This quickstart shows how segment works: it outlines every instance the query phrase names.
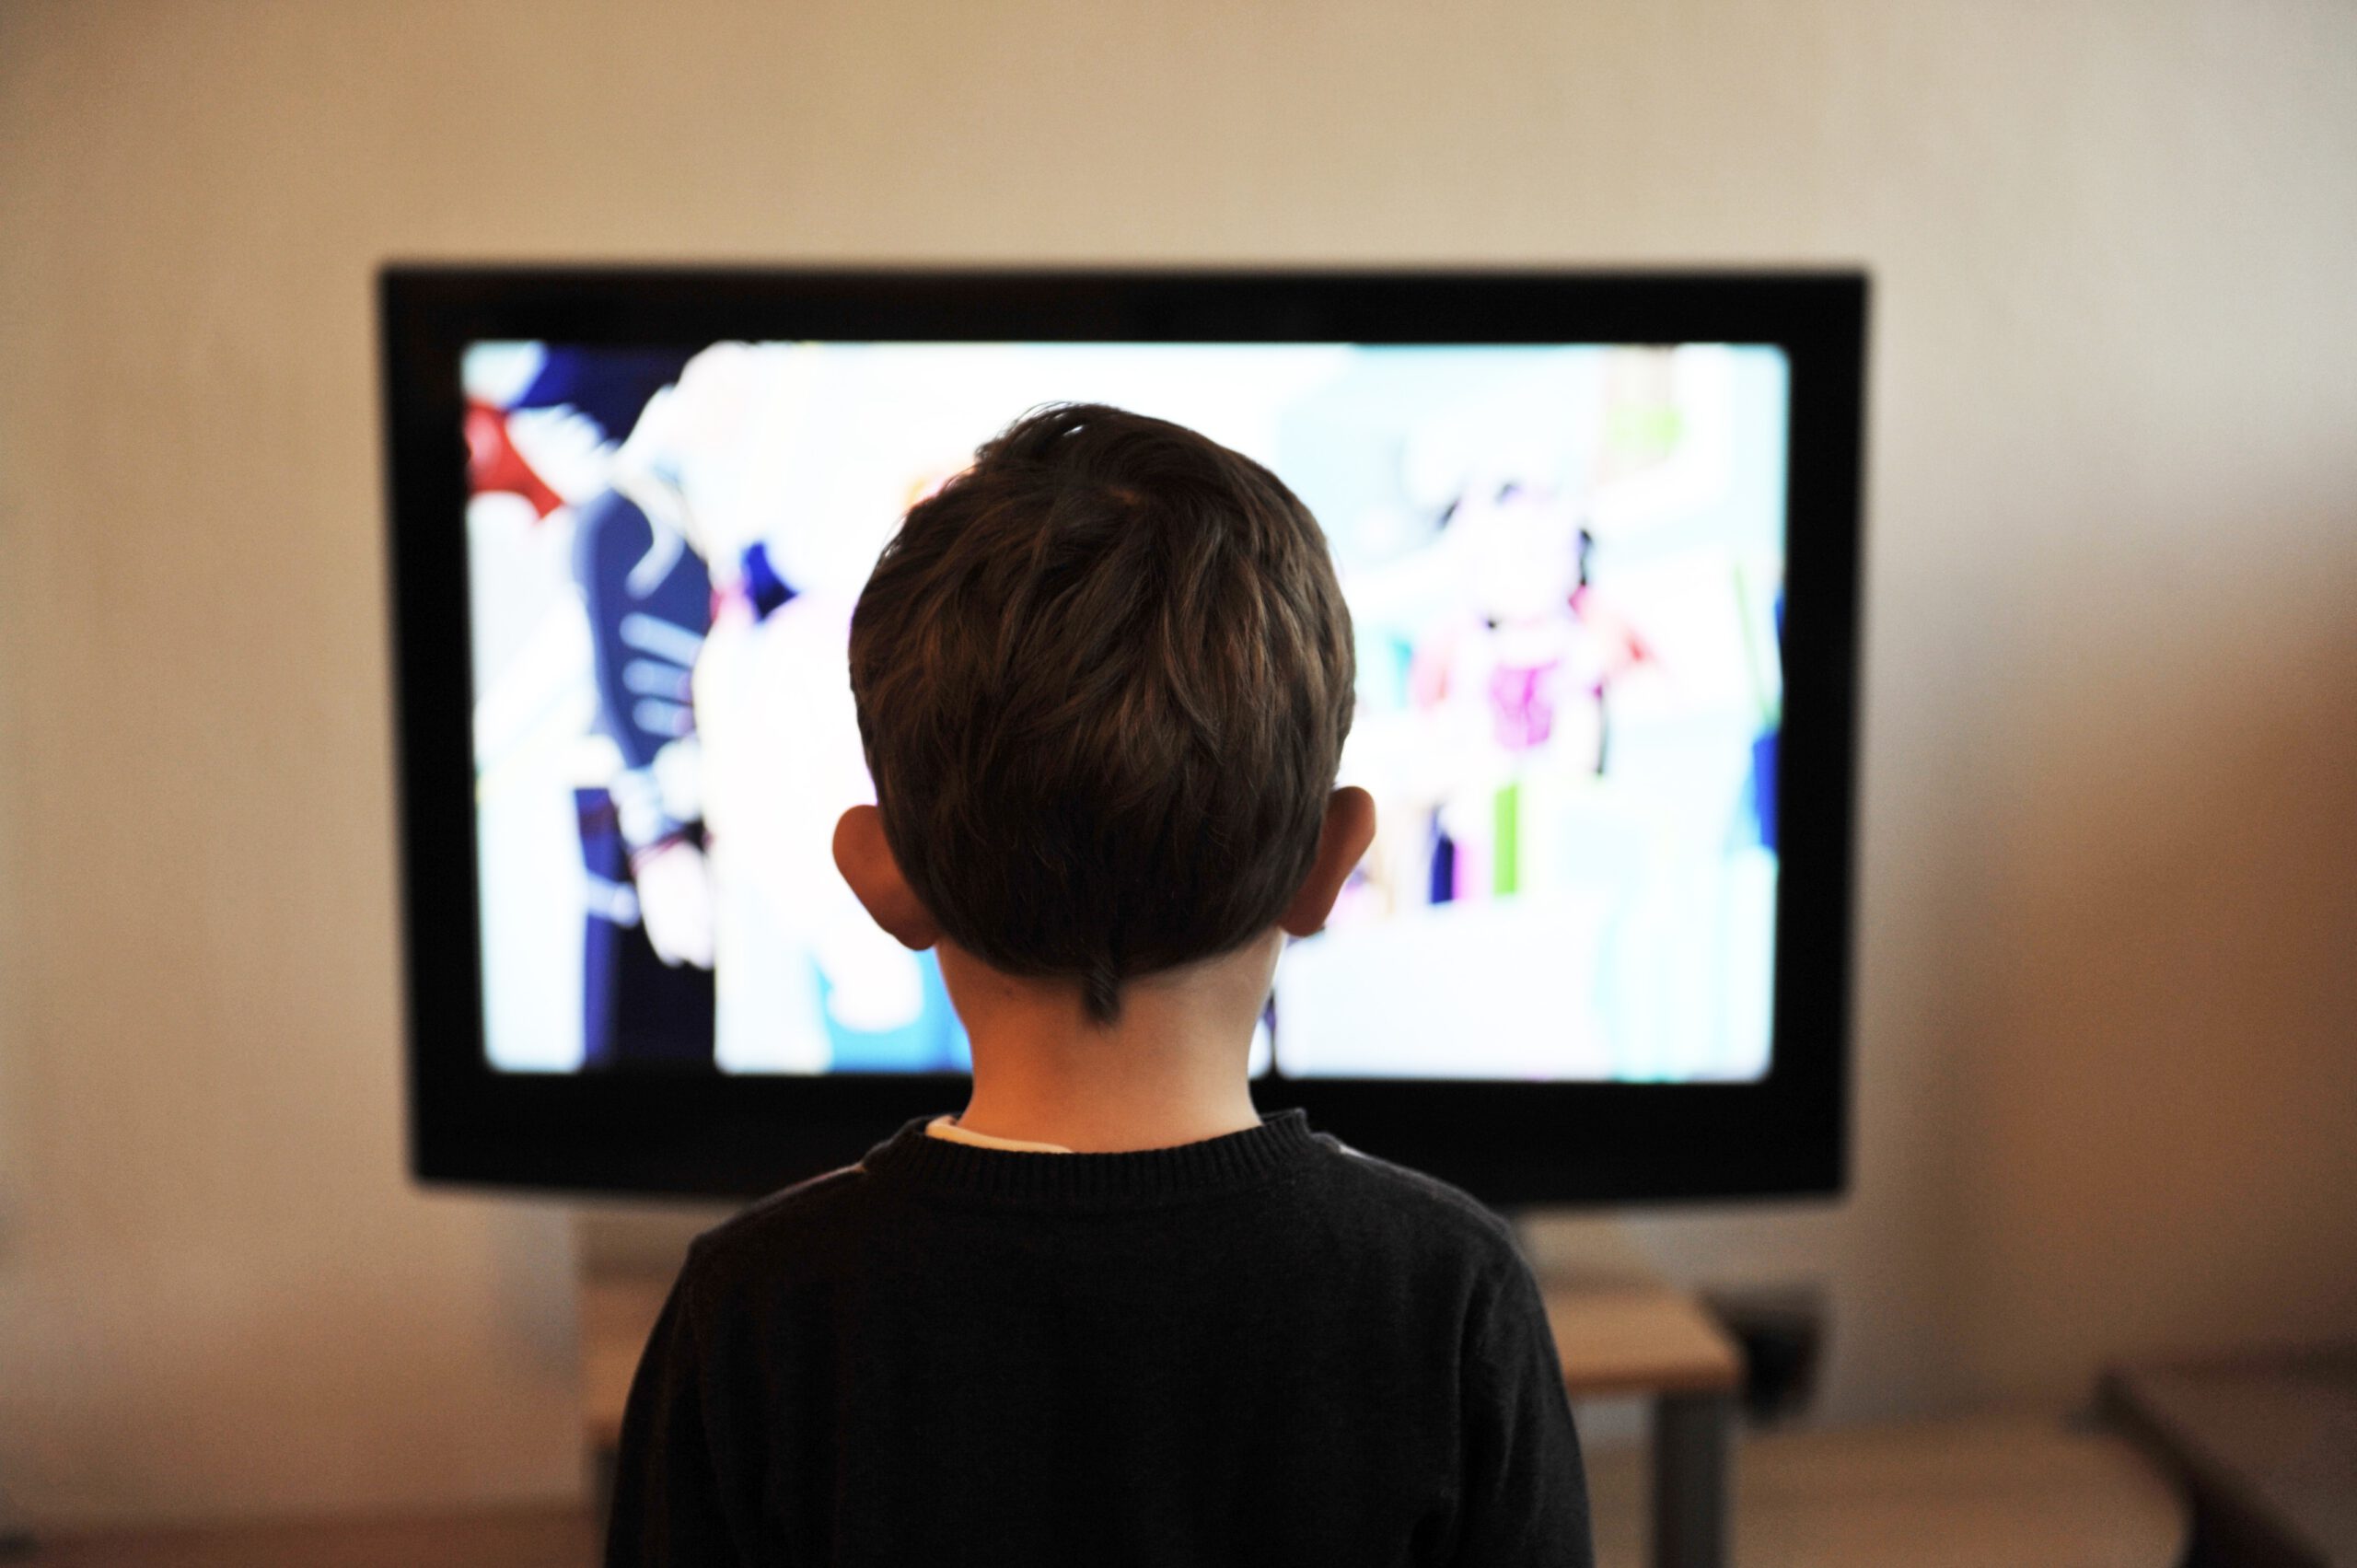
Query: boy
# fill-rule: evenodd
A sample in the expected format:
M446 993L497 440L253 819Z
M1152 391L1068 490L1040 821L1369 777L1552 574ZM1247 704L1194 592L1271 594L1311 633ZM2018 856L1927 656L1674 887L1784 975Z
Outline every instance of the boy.
M1374 832L1370 797L1333 784L1353 702L1350 621L1315 520L1267 470L1181 427L1097 405L1037 411L981 448L973 466L914 508L874 570L852 623L851 672L878 804L846 812L834 835L836 864L876 923L911 950L934 947L973 1049L973 1093L962 1114L915 1120L855 1165L780 1192L698 1239L648 1346L627 1407L608 1564L1585 1564L1591 1561L1584 1477L1571 1414L1537 1287L1504 1224L1458 1191L1314 1133L1298 1109L1262 1119L1252 1108L1246 1057L1284 937L1317 932Z

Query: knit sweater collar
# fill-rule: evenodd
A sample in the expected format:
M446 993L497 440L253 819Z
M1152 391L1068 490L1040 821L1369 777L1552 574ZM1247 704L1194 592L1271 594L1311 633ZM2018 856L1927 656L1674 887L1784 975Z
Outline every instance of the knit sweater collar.
M912 1191L989 1206L1103 1209L1160 1207L1248 1191L1283 1178L1303 1166L1318 1145L1304 1110L1294 1109L1265 1116L1257 1128L1170 1147L1116 1153L1050 1154L998 1150L931 1137L926 1131L929 1116L913 1119L867 1154L860 1165L876 1179Z

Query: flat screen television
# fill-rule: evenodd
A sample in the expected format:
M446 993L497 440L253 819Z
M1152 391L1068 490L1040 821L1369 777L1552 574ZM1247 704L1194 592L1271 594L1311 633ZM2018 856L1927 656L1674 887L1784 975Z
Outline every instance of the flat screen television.
M1271 467L1320 518L1354 619L1359 679L1342 778L1376 795L1380 829L1324 932L1288 947L1251 1053L1258 1102L1505 1204L1836 1192L1844 1178L1864 278L1853 273L805 271L400 266L380 276L407 949L412 1163L425 1181L625 1192L750 1195L851 1161L909 1118L963 1106L968 1049L932 956L904 951L865 920L828 854L836 816L869 793L846 679L847 619L870 566L904 511L1027 408L1051 401L1105 401L1189 424Z

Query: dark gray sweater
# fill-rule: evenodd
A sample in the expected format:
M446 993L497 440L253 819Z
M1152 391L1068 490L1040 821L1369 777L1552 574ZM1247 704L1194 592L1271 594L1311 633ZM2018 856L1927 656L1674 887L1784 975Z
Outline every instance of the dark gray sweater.
M1589 1564L1585 1485L1572 1416L1537 1286L1503 1221L1457 1189L1316 1134L1297 1109L1269 1117L1258 1128L1174 1148L1119 1154L1021 1154L930 1138L919 1118L853 1166L776 1193L698 1239L653 1334L627 1405L608 1551L609 1567L972 1563L1159 1565Z

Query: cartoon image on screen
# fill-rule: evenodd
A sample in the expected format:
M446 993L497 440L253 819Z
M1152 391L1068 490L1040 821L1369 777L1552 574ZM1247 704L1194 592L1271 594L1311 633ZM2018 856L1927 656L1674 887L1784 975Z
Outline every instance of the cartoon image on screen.
M1748 345L1414 347L1293 344L723 343L682 350L484 342L465 356L479 865L488 1050L494 1067L543 1073L686 1065L759 1073L966 1072L968 1049L931 954L910 954L871 924L831 865L830 838L843 807L870 798L845 665L850 615L868 570L907 506L965 466L976 446L1031 405L1101 401L1183 423L1269 465L1321 519L1355 621L1360 687L1341 776L1376 795L1380 830L1324 933L1289 947L1252 1064L1289 1075L1642 1081L1753 1080L1767 1070L1773 963L1787 372L1780 351Z

